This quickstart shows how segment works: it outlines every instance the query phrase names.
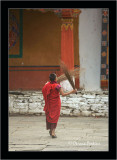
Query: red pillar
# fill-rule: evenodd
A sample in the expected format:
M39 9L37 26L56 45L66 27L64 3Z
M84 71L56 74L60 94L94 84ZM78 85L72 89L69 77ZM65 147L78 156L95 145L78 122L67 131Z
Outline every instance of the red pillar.
M64 18L62 19L61 32L61 60L67 65L68 69L73 69L74 67L74 48L73 33L73 19L71 18Z

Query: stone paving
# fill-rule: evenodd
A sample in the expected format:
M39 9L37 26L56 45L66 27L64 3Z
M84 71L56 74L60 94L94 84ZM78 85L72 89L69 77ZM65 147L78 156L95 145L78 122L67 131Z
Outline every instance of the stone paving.
M56 132L57 138L53 139L51 137L48 130L46 130L45 116L10 116L9 119L9 151L108 151L108 118L83 117L60 117L58 123L58 127L57 125Z

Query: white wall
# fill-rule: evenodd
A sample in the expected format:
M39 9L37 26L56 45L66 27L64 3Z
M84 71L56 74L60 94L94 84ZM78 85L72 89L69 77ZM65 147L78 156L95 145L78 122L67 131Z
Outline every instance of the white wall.
M80 62L80 66L81 68L85 68L85 72L81 72L80 79L80 87L90 91L93 90L100 90L100 76L101 58L101 40L102 22L102 15L101 9L81 9L80 8L81 12L79 16L79 50Z

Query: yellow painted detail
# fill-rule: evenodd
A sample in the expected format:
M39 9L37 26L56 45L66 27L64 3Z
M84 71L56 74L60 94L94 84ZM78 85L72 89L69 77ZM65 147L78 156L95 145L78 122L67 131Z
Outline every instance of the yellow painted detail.
M62 24L61 29L62 31L64 27L66 31L67 30L68 30L69 27L72 31L73 29L73 24L72 23L68 23L66 24Z

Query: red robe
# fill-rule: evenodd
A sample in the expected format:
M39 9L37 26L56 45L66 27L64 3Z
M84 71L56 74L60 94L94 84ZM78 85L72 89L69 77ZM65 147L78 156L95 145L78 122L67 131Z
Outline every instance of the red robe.
M47 121L51 123L57 123L60 115L61 103L60 96L59 92L56 88L58 84L56 82L54 83L49 82L43 87L42 92L44 97L45 103L44 109L43 109L45 112Z

